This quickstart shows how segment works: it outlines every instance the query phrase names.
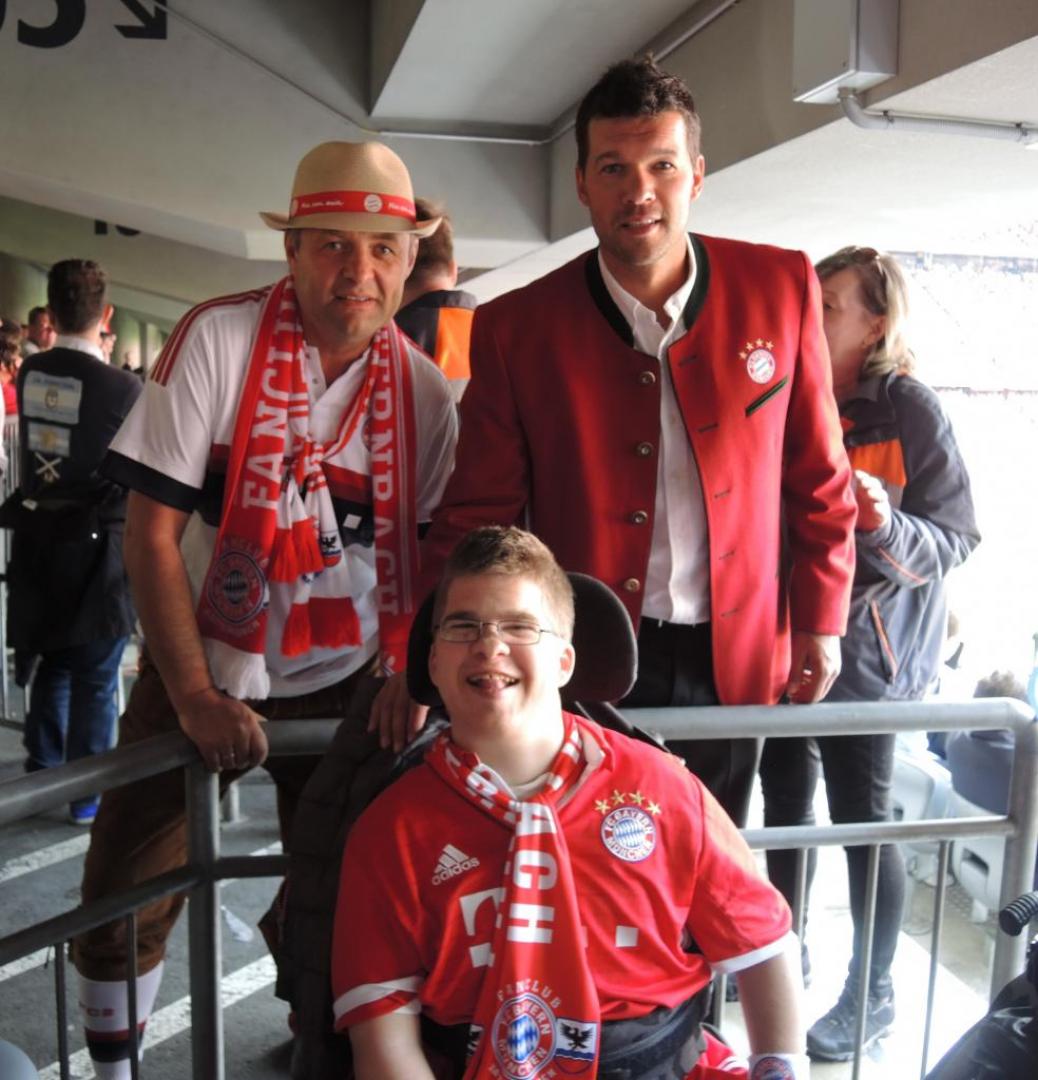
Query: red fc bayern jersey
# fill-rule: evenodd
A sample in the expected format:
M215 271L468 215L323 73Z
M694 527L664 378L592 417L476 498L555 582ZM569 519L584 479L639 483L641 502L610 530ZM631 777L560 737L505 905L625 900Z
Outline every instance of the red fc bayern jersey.
M598 990L602 1020L626 1019L685 1001L708 982L712 972L734 973L783 951L791 920L786 902L761 875L738 830L708 792L675 756L581 720L581 725L601 745L605 756L558 812L572 864L592 974ZM444 1025L471 1021L487 967L497 910L504 894L504 868L511 831L453 790L424 763L400 779L368 808L352 830L343 860L331 966L338 1029L396 1010L421 1013ZM530 988L550 995L550 987Z

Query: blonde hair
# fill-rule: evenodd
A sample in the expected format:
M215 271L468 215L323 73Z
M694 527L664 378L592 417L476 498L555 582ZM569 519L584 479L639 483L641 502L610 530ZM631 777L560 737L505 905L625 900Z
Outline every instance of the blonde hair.
M868 247L847 246L821 260L815 267L819 279L823 281L846 269L853 269L859 282L859 296L869 313L885 318L884 334L873 344L865 359L860 374L861 379L896 371L906 375L914 369L914 356L903 335L908 312L907 286L899 265L893 256Z

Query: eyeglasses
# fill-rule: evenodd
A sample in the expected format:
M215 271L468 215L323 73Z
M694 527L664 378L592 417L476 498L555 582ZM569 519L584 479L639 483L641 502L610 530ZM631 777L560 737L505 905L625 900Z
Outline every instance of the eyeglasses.
M488 628L493 628L494 632L502 642L508 645L533 645L539 642L543 633L558 636L555 631L532 623L514 620L482 620L459 618L449 618L434 627L434 631L445 641L453 643L472 643L481 640Z

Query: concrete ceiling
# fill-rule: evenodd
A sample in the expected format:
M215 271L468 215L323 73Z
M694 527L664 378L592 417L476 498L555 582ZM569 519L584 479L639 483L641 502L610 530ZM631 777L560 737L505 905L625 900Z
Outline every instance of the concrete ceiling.
M471 287L484 297L523 282L594 242L572 188L573 141L566 122L576 101L608 63L653 45L667 67L688 78L704 118L708 181L692 220L700 230L808 248L815 256L850 240L905 250L974 251L1033 255L1038 214L1038 154L1007 143L942 136L862 131L834 108L792 102L794 0L699 0L370 0L168 0L8 0L0 6L0 250L43 264L78 253L104 260L139 311L150 295L163 316L189 302L273 278L280 270L280 237L261 226L255 211L285 207L297 158L320 140L382 137L407 160L418 192L447 200L454 217L459 261L477 275ZM1029 0L900 0L899 73L865 97L871 107L1038 124L1038 4ZM137 229L142 235L94 234L94 218Z

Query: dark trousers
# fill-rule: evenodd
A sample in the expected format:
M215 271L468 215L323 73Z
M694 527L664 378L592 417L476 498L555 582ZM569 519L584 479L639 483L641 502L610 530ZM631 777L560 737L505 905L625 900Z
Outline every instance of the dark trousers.
M709 623L687 626L642 619L638 634L638 678L630 693L620 704L621 708L719 705L713 673L711 631ZM669 748L684 759L690 769L706 786L737 825L744 828L748 815L749 802L760 753L760 739L710 739L706 740L673 740L668 743Z
M120 664L127 638L123 636L113 639L104 639L43 654L33 679L30 705L25 725L24 742L27 753L26 770L30 772L63 764L108 750L113 746L116 715L115 695ZM74 805L91 804L94 800L88 797Z
M769 826L815 824L812 802L820 771L824 771L830 816L834 824L891 820L891 786L895 735L834 736L817 739L795 738L767 739L760 768L764 798L764 825ZM889 844L880 846L875 933L870 974L870 991L884 993L890 988L890 966L895 952L904 903L905 871L899 847ZM850 971L851 985L856 985L860 959L869 848L859 846L846 848L854 941ZM792 905L795 892L796 852L785 850L767 852L769 878ZM814 871L814 851L808 861L808 888Z

